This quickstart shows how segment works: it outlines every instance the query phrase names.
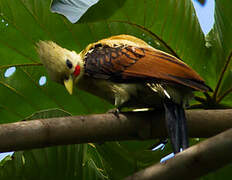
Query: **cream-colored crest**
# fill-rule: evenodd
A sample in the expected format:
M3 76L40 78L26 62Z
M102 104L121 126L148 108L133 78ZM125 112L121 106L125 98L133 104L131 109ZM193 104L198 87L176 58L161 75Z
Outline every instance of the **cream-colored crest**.
M70 51L66 49L61 47L55 43L51 41L38 41L36 49L43 64L46 68L51 79L55 81L63 84L64 80L70 77L73 73L75 69L76 65L80 65L81 69L81 75L83 72L83 59L74 51ZM67 60L68 60L72 63L72 67L71 68L67 66Z

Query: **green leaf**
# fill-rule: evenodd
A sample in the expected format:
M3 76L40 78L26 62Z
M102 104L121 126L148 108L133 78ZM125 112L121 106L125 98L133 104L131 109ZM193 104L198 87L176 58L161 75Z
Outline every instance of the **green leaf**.
M232 98L231 94L232 88L231 82L232 72L232 67L230 61L231 63L232 49L231 47L232 43L232 38L231 34L232 22L231 18L229 18L232 14L232 13L229 7L231 6L231 2L224 0L217 0L216 2L215 13L215 24L213 29L208 38L210 42L211 45L212 43L212 53L211 51L212 56L211 60L216 73L216 77L215 79L217 83L216 90L214 94L214 98L218 101L216 102L219 103L222 101L222 103L230 104L231 106ZM223 98L227 95L226 99Z
M4 165L0 166L0 178L3 179L42 179L80 179L106 179L106 176L104 175L102 170L103 168L99 157L91 155L97 153L95 149L91 148L87 143L83 145L76 145L62 146L47 148L33 150L21 152L15 152L11 160L7 160Z
M152 151L149 149L141 149L139 150L135 148L134 151L128 149L121 145L121 143L117 142L108 142L98 145L96 145L97 150L101 156L104 166L106 169L107 174L109 175L110 179L122 179L148 166L160 161L160 159L164 154L160 151Z
M202 180L215 180L226 179L230 179L231 177L232 165L230 164L222 168L219 168L221 169L214 171L216 172L209 173L208 175L204 176L201 178L199 179Z

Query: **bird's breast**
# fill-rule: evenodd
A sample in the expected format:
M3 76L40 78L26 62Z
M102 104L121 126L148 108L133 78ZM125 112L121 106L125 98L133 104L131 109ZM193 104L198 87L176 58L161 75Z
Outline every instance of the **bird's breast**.
M94 78L86 76L83 77L78 83L79 88L99 97L100 97L106 100L112 104L117 106L126 107L140 108L149 107L159 106L159 108L162 104L162 99L159 94L151 90L146 84L138 83L117 83L107 80Z

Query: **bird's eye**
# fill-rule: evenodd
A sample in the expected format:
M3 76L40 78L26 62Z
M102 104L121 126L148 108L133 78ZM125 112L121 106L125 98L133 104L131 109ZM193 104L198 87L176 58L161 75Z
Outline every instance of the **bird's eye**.
M73 66L72 62L68 59L67 58L66 63L67 66L70 70Z

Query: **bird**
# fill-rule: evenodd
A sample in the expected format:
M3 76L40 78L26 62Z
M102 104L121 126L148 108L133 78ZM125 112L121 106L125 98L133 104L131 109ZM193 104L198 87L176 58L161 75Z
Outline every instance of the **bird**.
M163 51L154 48L144 41L134 36L125 34L122 34L109 37L90 44L79 53L64 48L52 41L43 41L41 40L36 43L36 50L41 61L47 70L49 76L52 80L65 86L68 92L72 95L74 86L106 100L115 106L119 110L124 107L135 108L163 108L165 115L165 121L166 127L170 140L173 151L175 154L189 147L188 133L184 108L188 104L190 99L193 98L193 92L198 91L205 92L212 91L210 87L206 85L204 80L200 76L200 75L181 60L174 56Z

